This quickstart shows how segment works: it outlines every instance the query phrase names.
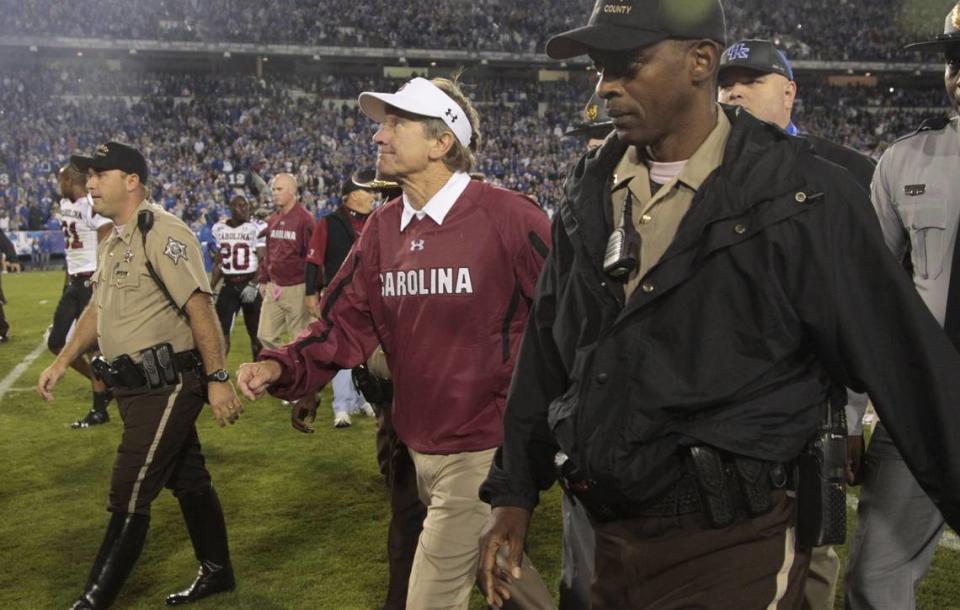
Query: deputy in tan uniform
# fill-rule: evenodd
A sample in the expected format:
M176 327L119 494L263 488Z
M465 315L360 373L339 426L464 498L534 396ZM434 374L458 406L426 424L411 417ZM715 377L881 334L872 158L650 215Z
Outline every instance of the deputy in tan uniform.
M87 188L93 200L94 211L114 221L115 231L99 245L97 271L91 280L95 291L69 342L38 380L38 392L50 402L53 388L73 359L99 345L102 356L94 361L94 369L114 391L125 428L113 469L108 508L112 516L84 590L72 609L103 609L111 605L141 552L148 529L151 501L167 486L178 499L201 569L192 586L165 599L168 605L187 603L235 587L222 509L201 452L194 420L207 400L220 426L236 421L241 407L224 366L224 344L197 240L183 221L146 201L147 163L138 150L112 141L98 147L92 157L72 157L72 164L88 174Z

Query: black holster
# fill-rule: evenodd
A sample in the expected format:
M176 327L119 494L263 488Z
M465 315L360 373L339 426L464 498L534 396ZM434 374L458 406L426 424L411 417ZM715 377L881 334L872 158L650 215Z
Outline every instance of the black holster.
M772 491L787 486L786 469L778 463L732 454L707 445L689 446L687 459L688 467L696 482L706 523L713 528L724 528L742 519L760 516L770 511L773 506Z
M797 538L800 545L807 548L825 545L843 544L846 539L846 491L847 433L844 408L828 402L824 404L820 427L817 434L808 444L797 460L796 472L797 486Z
M142 372L129 355L124 354L109 362L100 355L96 356L91 362L91 366L95 374L110 388L124 388L131 389L143 387L147 384Z

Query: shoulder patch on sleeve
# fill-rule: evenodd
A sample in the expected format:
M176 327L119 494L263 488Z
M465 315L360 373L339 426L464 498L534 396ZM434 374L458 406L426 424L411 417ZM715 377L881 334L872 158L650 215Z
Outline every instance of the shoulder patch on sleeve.
M172 237L168 237L163 253L166 256L172 260L174 264L178 264L181 259L187 261L187 245L177 240Z

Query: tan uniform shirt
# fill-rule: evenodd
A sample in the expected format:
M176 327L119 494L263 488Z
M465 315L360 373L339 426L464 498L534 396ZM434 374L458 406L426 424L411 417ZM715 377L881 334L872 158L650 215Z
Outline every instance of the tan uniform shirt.
M628 188L632 195L632 213L634 225L641 238L641 249L638 269L631 274L625 286L626 299L630 297L646 273L656 265L674 239L679 225L690 207L696 191L711 172L721 165L725 146L732 126L723 111L718 110L718 124L688 161L677 177L661 187L655 196L651 196L649 171L636 146L629 147L614 172L612 188L613 217L616 227L622 226L624 207ZM627 187L622 187L625 181L632 178Z
M187 322L179 316L147 271L145 263L147 257L177 304L181 309L196 290L212 294L204 268L199 244L194 234L180 219L157 206L143 201L129 222L119 232L115 229L99 246L97 271L90 280L95 287L94 297L97 308L97 330L100 349L106 359L113 359L125 353L139 361L138 351L168 341L176 353L194 348L193 335ZM137 214L146 208L154 212L154 225L147 235L145 255L141 233L137 225Z

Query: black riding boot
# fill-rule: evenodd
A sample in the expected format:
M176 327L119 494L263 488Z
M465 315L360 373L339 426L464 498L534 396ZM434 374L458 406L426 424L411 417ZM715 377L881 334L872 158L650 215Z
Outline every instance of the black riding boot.
M71 607L71 610L104 610L112 604L142 551L149 525L149 516L135 514L113 513L99 551L96 557L83 594Z
M215 490L212 486L209 491L202 494L179 497L179 501L184 519L194 547L196 557L201 564L197 577L190 587L183 591L170 595L166 599L166 604L171 606L190 603L213 594L234 590L235 586L235 578L230 560L226 528L221 504Z

